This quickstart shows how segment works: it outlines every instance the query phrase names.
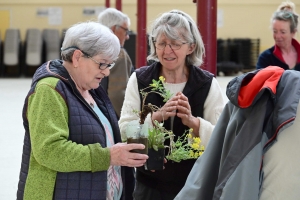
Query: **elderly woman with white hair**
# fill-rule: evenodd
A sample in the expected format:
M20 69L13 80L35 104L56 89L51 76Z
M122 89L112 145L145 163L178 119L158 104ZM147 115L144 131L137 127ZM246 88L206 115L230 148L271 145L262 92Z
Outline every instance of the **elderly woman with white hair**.
M23 111L23 122L25 130L24 144L21 169L17 195L17 199L100 199L120 199L124 196L123 192L127 186L124 177L125 172L123 166L138 167L144 164L148 156L143 154L131 153L130 149L144 149L143 144L128 144L122 143L116 115L107 94L99 85L102 79L108 76L120 51L119 39L106 27L96 22L85 22L74 25L67 30L61 50L62 60L51 60L39 67L33 77L31 88L25 100ZM131 176L126 173L126 177Z
M161 108L152 114L152 120L156 120L163 123L165 128L173 131L177 138L183 135L186 130L192 128L194 136L200 137L204 146L206 146L216 123L223 109L225 103L220 86L212 74L199 68L203 61L204 49L204 45L196 24L189 15L181 11L174 10L165 13L155 20L149 34L150 54L147 59L155 61L149 66L141 67L132 74L128 83L119 123L123 140L126 139L126 128L129 122L138 118L133 110L141 111L142 98L138 92L151 84L153 79L157 81L161 75L165 78L164 87L173 94L172 98L166 102L156 93L149 93L145 102L145 106L149 103ZM194 164L195 160L191 159L189 160L184 160L179 163L173 162L166 162L164 170L154 172L145 170L143 167L137 168L136 175L136 186L133 194L134 199L153 200L173 200L176 195L184 185L187 177ZM151 125L151 116L148 115L145 122Z

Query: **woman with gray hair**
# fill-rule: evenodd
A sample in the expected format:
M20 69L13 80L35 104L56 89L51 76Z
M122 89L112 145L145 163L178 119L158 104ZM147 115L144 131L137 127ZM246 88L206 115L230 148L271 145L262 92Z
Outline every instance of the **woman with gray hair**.
M298 25L298 14L295 13L295 4L289 1L287 1L280 4L278 8L274 13L271 19L271 23L275 45L261 53L258 59L257 65L257 69L264 68L270 66L278 66L286 70L290 69L300 71L300 45L298 41L294 38L296 34Z
M183 135L185 131L192 128L194 136L200 137L203 145L206 146L216 123L221 113L225 103L220 87L213 74L199 68L203 61L204 51L204 45L196 24L188 14L178 10L172 10L172 11L164 13L157 19L153 23L152 29L149 34L150 54L147 59L155 61L149 66L141 67L132 74L129 80L126 91L119 124L123 141L126 140L125 130L129 122L139 118L133 111L140 111L142 100L139 91L147 87L151 84L153 79L158 80L161 75L165 78L164 87L173 94L170 100L166 102L156 93L149 93L146 99L145 105L150 103L161 108L152 115L148 115L145 122L151 126L151 121L156 120L161 123L163 122L165 128L173 131L177 138ZM146 170L142 167L137 168L136 175L136 185L133 195L135 199L139 199L148 200L152 199L159 200L163 199L166 200L173 199L183 186L188 175L195 161L194 159L178 162L166 162L164 170L154 172Z
M127 186L124 177L125 172L123 166L138 167L144 164L148 156L129 152L133 149L144 149L143 144L126 144L122 143L115 113L106 93L99 85L102 79L109 74L120 51L119 40L108 28L96 22L85 22L74 25L67 30L61 50L62 60L52 60L42 65L36 72L33 78L31 88L25 100L23 111L23 122L25 130L25 135L21 169L17 195L17 199L119 199L125 199L123 192Z

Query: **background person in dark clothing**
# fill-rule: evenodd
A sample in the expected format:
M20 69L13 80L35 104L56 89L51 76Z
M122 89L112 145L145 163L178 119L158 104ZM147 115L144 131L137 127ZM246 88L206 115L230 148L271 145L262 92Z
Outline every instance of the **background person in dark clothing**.
M294 13L295 7L294 3L290 2L283 2L274 13L271 19L271 23L275 45L261 53L258 59L257 65L257 69L264 68L270 66L278 66L286 70L288 69L292 69L300 71L300 44L293 38L297 32L298 20L298 14Z

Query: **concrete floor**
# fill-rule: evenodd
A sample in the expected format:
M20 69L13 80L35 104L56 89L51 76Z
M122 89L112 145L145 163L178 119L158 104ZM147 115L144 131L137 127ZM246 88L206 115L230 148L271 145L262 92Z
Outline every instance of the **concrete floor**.
M0 133L1 137L0 142L0 188L0 200L12 200L16 199L16 194L20 168L21 164L21 159L23 143L24 132L22 118L22 110L25 97L30 87L31 79L27 78L0 78ZM227 84L234 76L222 76L216 78L217 79L222 89L224 97L227 98L225 94Z

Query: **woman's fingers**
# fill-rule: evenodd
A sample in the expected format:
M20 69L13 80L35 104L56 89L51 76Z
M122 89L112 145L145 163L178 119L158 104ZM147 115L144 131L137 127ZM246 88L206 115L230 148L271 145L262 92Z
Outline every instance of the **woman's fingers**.
M145 163L148 158L148 155L144 154L137 153L131 152L130 151L134 149L143 149L146 147L142 144L135 144L133 143L129 144L123 143L119 143L114 145L110 148L111 161L111 165L125 166L132 167L137 167L141 166Z
M181 120L183 124L190 127L191 124L193 119L194 118L192 114L190 105L188 99L184 94L180 93L179 93L176 95L180 97L179 98L177 108L177 116L182 119Z
M164 120L168 119L169 117L177 115L176 114L176 109L178 104L178 100L179 98L180 97L176 96L171 99L163 106L161 110L163 114Z

